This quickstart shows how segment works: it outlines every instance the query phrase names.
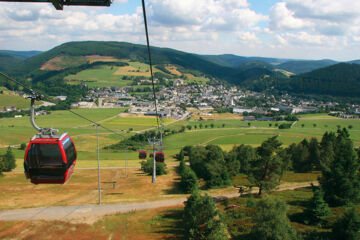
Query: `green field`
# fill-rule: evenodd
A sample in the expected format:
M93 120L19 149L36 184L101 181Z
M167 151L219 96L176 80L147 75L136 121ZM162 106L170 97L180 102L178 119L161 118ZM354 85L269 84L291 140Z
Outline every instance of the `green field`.
M123 76L142 76L145 78L150 78L149 66L150 65L138 62L132 62L124 60L124 62L128 62L129 66L108 66L106 65L94 67L94 68L81 71L76 74L67 76L65 79L70 84L78 84L82 82L86 83L90 87L110 87L108 86L123 87L129 85L133 80L123 80ZM159 72L166 74L158 69L154 68L154 73ZM171 75L168 76L171 77Z
M106 66L98 66L98 67L81 71L74 75L70 75L65 78L68 82L70 84L78 84L82 82L86 83L89 87L106 87L110 86L123 87L131 83L133 81L129 80L122 80L122 76L113 74L117 71L118 67Z
M268 138L277 135L285 148L292 143L297 143L306 138L316 137L320 140L325 131L337 131L337 125L346 126L354 126L349 131L356 146L360 146L360 120L347 120L320 114L322 115L307 115L301 116L299 121L290 129L281 130L275 127L275 122L270 122L273 126L269 128L269 122L252 121L248 128L248 122L234 119L224 120L192 121L183 121L165 120L162 124L170 124L165 128L178 129L182 126L203 124L203 128L189 130L187 129L183 132L164 137L164 149L166 157L169 161L173 161L175 154L179 152L180 148L187 145L200 145L214 144L219 145L225 150L230 150L234 145L247 144L257 147ZM113 144L134 133L128 130L137 131L155 129L156 125L156 119L152 117L138 117L130 115L118 116L118 114L124 112L125 109L80 109L74 110L94 121L99 121L102 125L119 133L113 134L99 127L99 138L101 150L101 158L106 166L124 166L126 159L131 166L138 166L137 152L127 152L123 148L118 152L106 151L101 148ZM96 166L96 129L85 120L67 111L56 111L47 116L40 116L35 120L39 126L56 128L63 132L68 132L74 141L78 152L78 167ZM7 118L0 119L0 130L2 134L0 138L1 153L2 155L8 145L17 145L28 142L30 137L37 133L31 126L28 117L15 119ZM15 150L16 158L21 160L23 156L23 151ZM150 151L152 147L142 146ZM215 128L209 127L212 122ZM18 164L18 168L22 168L22 164Z
M3 94L0 94L0 109L1 109L6 106L14 106L19 109L28 108L30 107L30 100L17 95L10 95L7 93ZM36 105L38 105L42 102L36 102Z

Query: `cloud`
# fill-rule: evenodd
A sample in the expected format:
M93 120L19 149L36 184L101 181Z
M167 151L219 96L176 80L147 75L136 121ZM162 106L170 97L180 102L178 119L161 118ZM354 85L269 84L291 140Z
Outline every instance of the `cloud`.
M287 3L285 2L281 2L274 5L270 10L270 22L269 27L271 30L278 31L294 30L303 29L311 26L312 24L307 19L303 19L295 17L295 12L294 12L287 7Z
M259 22L267 20L266 16L257 13L249 8L249 4L247 0L197 0L195 5L193 0L184 0L180 1L174 0L150 0L148 5L150 18L155 24L172 27L179 26L197 26L204 31L210 30L217 31L230 31L253 26L259 23Z
M312 31L319 34L339 36L349 33L351 27L357 24L360 24L360 15L358 14L360 10L360 1L346 0L337 1L329 0L285 0L274 5L270 12L270 21L269 26L272 31L303 30Z

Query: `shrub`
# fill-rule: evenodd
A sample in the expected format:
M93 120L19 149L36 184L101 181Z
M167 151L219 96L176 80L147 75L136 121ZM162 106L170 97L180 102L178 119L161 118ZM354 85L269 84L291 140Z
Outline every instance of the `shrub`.
M152 175L153 171L153 159L149 159L145 161L142 161L141 164L141 170L150 175ZM166 165L165 163L156 162L156 175L163 175L167 174Z

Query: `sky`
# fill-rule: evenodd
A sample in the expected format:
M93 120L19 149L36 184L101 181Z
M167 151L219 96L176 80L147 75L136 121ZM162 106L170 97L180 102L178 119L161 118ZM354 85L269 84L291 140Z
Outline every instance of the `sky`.
M154 46L172 48L183 51L201 54L234 54L242 56L254 56L299 59L330 59L344 61L360 59L360 0L180 0L145 0L147 9L150 44ZM50 3L18 3L0 2L0 49L13 50L38 50L45 51L66 42L91 40L108 41L122 41L141 44L146 43L141 4L141 0L114 0L110 7L90 7L64 6L64 11L57 11Z

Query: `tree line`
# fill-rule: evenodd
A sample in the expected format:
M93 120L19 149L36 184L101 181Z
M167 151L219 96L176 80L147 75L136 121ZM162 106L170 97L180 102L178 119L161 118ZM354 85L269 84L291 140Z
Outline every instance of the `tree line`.
M316 239L353 240L360 239L360 217L356 208L352 208L353 204L359 203L360 197L360 151L354 147L347 129L340 129L336 132L326 132L319 143L315 137L309 140L305 139L297 144L293 144L286 148L281 148L281 143L276 136L267 139L257 148L244 145L236 146L229 152L222 151L220 147L211 145L205 146L186 147L177 155L180 162L181 187L184 192L193 192L185 204L183 218L185 239L228 239L234 229L242 229L240 225L227 228L226 223L232 224L216 207L213 199L206 195L201 197L197 177L204 179L208 187L225 185L230 178L223 176L234 176L240 173L247 173L250 184L259 188L260 199L255 202L251 195L245 207L250 214L253 225L246 235L238 239L258 239L262 240L279 239L302 239L307 240ZM298 172L320 171L319 186L312 185L313 197L307 201L301 218L304 224L329 228L332 231L324 232L312 231L296 232L287 215L287 204L283 201L270 196L261 197L264 192L272 192L279 184L284 172L289 169ZM329 223L328 218L333 214L329 207L344 207L345 211ZM236 214L230 217L234 221L238 221L245 216ZM185 164L184 155L188 155L190 166Z

